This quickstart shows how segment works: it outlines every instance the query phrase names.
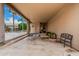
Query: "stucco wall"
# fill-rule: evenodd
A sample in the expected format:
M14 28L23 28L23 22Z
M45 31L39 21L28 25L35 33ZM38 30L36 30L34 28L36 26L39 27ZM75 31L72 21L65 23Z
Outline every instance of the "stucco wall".
M38 22L34 23L31 23L30 26L30 33L36 33L34 32L39 33L40 31L40 23Z
M74 48L78 49L79 51L79 4L69 4L67 5L61 10L60 11L55 17L48 22L48 29L47 30L52 32L56 32L58 34L58 38L59 37L61 33L69 33L73 35L73 42L72 43Z
M4 26L4 22L3 13L3 4L0 4L0 42L4 42L5 38Z

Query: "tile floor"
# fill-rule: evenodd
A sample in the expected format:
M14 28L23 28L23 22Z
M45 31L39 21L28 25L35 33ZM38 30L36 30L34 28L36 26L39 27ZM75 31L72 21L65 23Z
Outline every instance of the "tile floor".
M26 34L28 32L6 32L5 35L5 40L10 40L16 37Z
M32 40L32 41L27 39L26 37L25 39L23 39L13 44L10 43L6 44L5 45L0 47L0 55L3 56L69 56L67 55L71 54L71 56L78 56L79 54L79 52L75 51L75 50L70 48L66 46L64 49L63 44L58 43L54 41L46 40L36 39L38 40ZM68 48L69 49L73 50L73 52L67 52Z

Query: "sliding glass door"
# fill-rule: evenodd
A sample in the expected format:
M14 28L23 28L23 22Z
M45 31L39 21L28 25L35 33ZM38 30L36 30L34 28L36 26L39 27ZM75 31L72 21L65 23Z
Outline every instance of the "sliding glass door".
M4 15L5 29L5 38L7 39L11 39L15 37L20 36L24 34L27 34L29 29L27 28L29 28L28 25L29 25L27 19L26 19L22 16L16 12L14 11L16 10L12 10L8 5L4 4Z

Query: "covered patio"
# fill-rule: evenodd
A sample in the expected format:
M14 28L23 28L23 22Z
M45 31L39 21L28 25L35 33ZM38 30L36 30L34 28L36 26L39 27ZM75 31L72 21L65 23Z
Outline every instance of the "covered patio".
M1 42L0 47L0 55L17 56L28 56L26 55L31 56L78 56L79 54L79 38L78 34L79 28L79 4L74 4L54 3L56 4L51 3L47 4L46 2L46 4L40 3L42 4L37 3L39 4L34 4L28 3L30 4L25 3L27 4L21 3L23 4L19 3L6 3L7 6L12 10L13 10L13 16L15 15L14 12L16 12L22 17L21 21L22 19L27 20L27 22L23 21L20 22L28 23L27 24L27 28L28 28L26 32L26 30L22 32L21 32L22 30L18 32L17 31L16 33L15 29L17 30L20 30L18 26L18 23L17 25L17 29L15 27L14 22L12 24L14 25L9 24L13 27L13 31L15 32L5 32L4 20L3 11L3 5L5 4L0 4L0 17L1 15L0 24L0 44ZM8 40L11 39L13 40ZM23 24L21 25L23 26ZM23 27L21 28L23 29Z

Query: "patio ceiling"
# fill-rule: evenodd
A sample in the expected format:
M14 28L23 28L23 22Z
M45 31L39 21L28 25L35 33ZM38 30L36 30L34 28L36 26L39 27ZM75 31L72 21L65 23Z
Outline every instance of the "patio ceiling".
M29 21L36 22L46 22L52 18L54 17L54 16L64 5L62 2L61 4L55 3L49 3L51 4L45 3L13 3L12 5L15 7L29 19L31 20Z

